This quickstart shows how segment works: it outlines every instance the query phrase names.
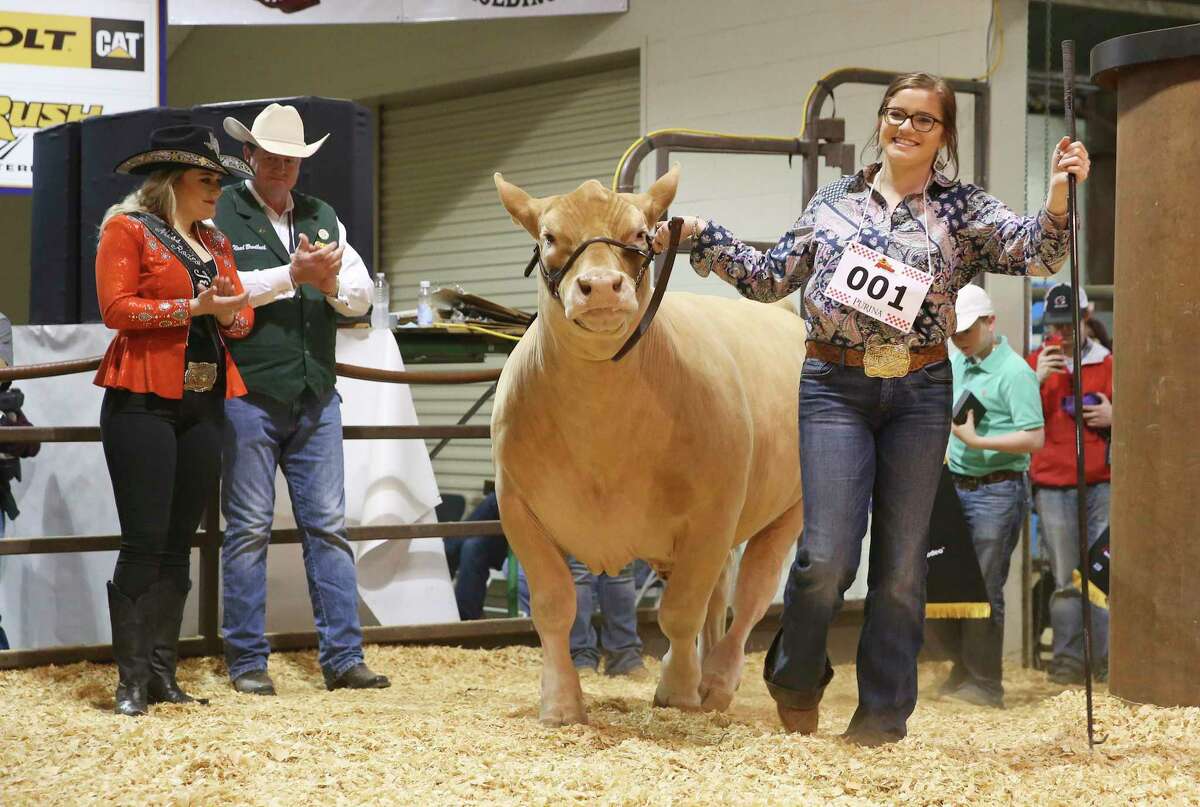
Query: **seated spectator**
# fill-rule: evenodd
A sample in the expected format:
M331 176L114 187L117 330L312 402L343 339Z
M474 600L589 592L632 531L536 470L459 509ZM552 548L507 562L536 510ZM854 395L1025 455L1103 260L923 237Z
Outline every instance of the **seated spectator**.
M454 580L455 598L461 620L476 620L482 618L488 580L492 569L500 570L508 555L508 544L504 535L444 538L444 546L450 573ZM492 491L471 512L465 520L472 521L499 520L499 512L496 494Z
M1085 324L1090 312L1085 293L1062 283L1047 292L1044 320L1047 335L1043 347L1029 355L1029 363L1037 372L1045 424L1045 447L1033 456L1031 471L1035 502L1042 532L1042 545L1051 565L1056 585L1049 609L1053 632L1053 658L1047 671L1051 681L1063 684L1084 683L1081 591L1073 585L1073 574L1080 565L1077 523L1075 423L1074 419L1072 306L1077 298ZM1110 468L1109 440L1112 423L1113 363L1111 352L1096 340L1089 337L1081 348L1085 468L1088 544L1093 545L1109 525ZM1108 611L1093 607L1093 657L1099 678L1106 674Z

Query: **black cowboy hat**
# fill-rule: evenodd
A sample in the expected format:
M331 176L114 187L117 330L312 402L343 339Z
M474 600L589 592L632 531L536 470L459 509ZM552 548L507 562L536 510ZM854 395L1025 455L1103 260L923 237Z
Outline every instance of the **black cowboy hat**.
M114 168L117 173L143 175L158 170L181 166L211 170L231 178L253 178L253 171L244 161L231 155L222 155L214 130L208 126L187 124L160 128L152 131L150 137L150 149L126 158Z

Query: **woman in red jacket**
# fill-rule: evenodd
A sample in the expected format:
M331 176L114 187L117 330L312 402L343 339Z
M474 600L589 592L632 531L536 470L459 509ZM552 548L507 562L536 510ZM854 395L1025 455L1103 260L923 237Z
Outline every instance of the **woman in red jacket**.
M212 217L223 179L249 174L239 159L220 156L217 139L209 127L186 125L154 130L150 149L122 161L116 171L147 176L139 188L108 211L101 225L96 270L99 304L105 324L118 331L102 361L94 383L106 387L100 418L102 440L122 530L121 548L108 592L114 654L119 672L115 712L127 715L145 715L149 703L192 701L176 684L177 644L189 585L190 543L218 481L224 398L245 394L245 388L224 342L250 333L254 315L239 281L229 240L204 221Z

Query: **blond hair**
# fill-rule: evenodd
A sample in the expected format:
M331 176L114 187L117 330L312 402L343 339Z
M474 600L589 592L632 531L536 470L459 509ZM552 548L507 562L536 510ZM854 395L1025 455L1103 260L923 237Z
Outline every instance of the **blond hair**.
M176 206L176 200L173 185L189 168L183 166L157 170L148 175L142 184L122 200L108 208L103 217L99 230L101 234L110 220L119 215L137 212L149 213L159 217L169 225L173 225Z

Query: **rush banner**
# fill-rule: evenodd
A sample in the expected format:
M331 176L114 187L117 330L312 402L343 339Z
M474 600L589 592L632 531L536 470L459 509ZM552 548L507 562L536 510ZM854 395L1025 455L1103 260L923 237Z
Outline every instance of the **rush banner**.
M103 4L90 0L0 0L0 191L17 192L28 191L32 185L33 134L40 129L84 118L156 106L162 103L161 0L106 0Z
M619 13L628 10L628 0L169 0L169 22L174 25L309 24L395 23L515 18L519 17Z

